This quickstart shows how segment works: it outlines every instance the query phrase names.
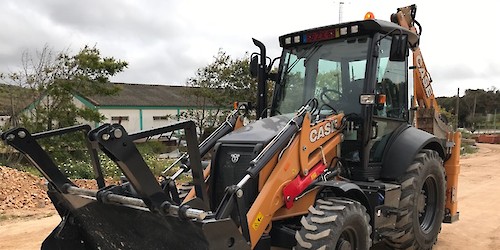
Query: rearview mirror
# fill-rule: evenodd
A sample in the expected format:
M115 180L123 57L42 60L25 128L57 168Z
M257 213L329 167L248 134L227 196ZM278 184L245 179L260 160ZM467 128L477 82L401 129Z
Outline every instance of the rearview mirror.
M392 39L390 51L390 55L389 60L392 61L399 61L401 62L406 60L407 53L408 49L408 35L406 34L393 34Z
M255 56L252 56L250 64L250 73L252 77L256 78L258 75L259 64L258 61L258 55L253 55Z

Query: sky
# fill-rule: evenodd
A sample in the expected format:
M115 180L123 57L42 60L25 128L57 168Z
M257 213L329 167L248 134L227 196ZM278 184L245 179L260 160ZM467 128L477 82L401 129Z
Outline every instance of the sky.
M335 0L273 0L213 0L207 1L181 0L95 0L79 1L57 0L1 0L0 5L0 21L3 25L0 31L0 73L14 71L21 66L21 53L40 51L46 44L54 51L70 50L75 54L85 45L96 46L104 57L112 57L128 62L129 66L125 71L112 78L114 82L152 84L184 85L189 77L195 77L196 70L210 64L220 49L234 58L242 58L257 51L250 38L256 38L265 44L270 57L278 57L281 52L278 41L278 36L296 31L338 23L341 5L343 22L363 19L367 11L372 11L377 19L389 20L390 14L395 12L397 8L413 4L418 5L416 18L423 27L420 45L425 62L433 80L432 85L436 96L454 96L459 88L462 96L466 89L489 89L493 87L500 89L500 52L498 48L498 13L500 9L500 1L488 0L462 1L350 0L341 1Z

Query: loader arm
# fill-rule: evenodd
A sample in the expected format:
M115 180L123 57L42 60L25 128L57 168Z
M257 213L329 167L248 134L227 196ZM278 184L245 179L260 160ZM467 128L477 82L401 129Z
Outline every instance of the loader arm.
M277 211L279 211L280 216L291 215L297 216L307 213L307 208L314 199L316 192L311 192L305 193L305 191L315 191L306 189L308 182L312 183L320 178L325 171L331 170L330 166L337 153L337 146L342 140L342 136L340 126L342 120L343 114L333 115L319 122L315 123L311 123L311 116L308 112L304 118L299 132L290 138L290 142L285 149L275 152L274 158L266 164L261 173L264 173L266 169L272 169L270 174L255 201L247 213L247 221L249 229L251 246L254 248L262 235L270 229L270 224ZM297 207L293 207L296 202ZM307 201L302 204L303 200Z
M237 227L230 218L214 219L208 207L203 169L199 157L208 152L219 138L244 125L237 111L233 111L224 123L199 145L195 136L195 126L192 121L180 122L163 127L128 134L123 127L117 124L105 124L93 130L87 125L81 125L33 134L23 128L12 129L0 134L1 139L7 144L17 149L29 159L49 181L49 196L60 214L62 221L46 239L41 249L113 249L120 245L130 249L223 249L233 247L237 249L244 249L248 247ZM159 184L135 146L135 141L180 129L185 131L188 152L182 157L182 163L193 174L193 200L182 204L175 200L172 192ZM57 136L80 131L87 135L85 141L91 156L92 164L99 190L81 188L72 183L59 169L57 165L37 141L42 138ZM97 150L101 150L110 157L127 177L127 181L119 185L104 186L104 181ZM175 190L175 177L170 178ZM228 239L232 242L231 246L227 245Z

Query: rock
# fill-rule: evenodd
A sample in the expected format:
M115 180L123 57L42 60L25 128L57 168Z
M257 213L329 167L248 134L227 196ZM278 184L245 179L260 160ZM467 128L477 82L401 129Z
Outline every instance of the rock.
M44 201L38 200L36 204L36 208L44 208L46 205Z

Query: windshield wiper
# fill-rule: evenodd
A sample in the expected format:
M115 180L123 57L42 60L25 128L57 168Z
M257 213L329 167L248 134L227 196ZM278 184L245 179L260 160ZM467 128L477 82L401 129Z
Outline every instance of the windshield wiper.
M287 68L286 73L287 74L294 68L300 59L305 58L309 58L317 52L323 45L319 45L316 43L312 45L312 49L305 49L301 54L297 54L297 57L293 63Z

